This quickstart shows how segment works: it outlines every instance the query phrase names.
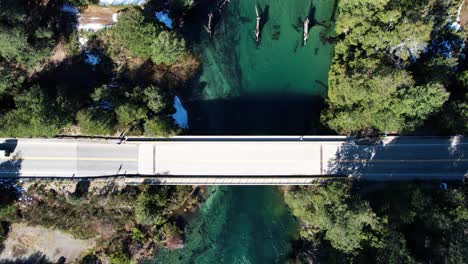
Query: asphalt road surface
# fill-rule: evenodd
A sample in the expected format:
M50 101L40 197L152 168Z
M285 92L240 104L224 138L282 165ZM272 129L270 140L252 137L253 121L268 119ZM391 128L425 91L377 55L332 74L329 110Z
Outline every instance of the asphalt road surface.
M0 177L86 177L124 175L136 175L161 177L169 185L172 177L181 185L187 177L187 184L210 183L209 179L215 179L220 184L229 184L229 181L219 181L219 179L244 179L255 178L258 184L266 184L274 182L262 180L281 176L281 184L287 183L287 177L298 179L305 176L349 176L369 180L405 180L424 179L462 180L468 173L468 140L461 137L440 138L432 137L386 137L382 142L358 140L341 137L281 137L179 137L156 141L136 141L132 138L125 144L119 144L115 141L44 139L0 139ZM303 179L295 182L302 183Z
M15 150L7 156L3 155L0 158L0 176L7 177L15 176L44 177L83 177L113 175L137 174L138 164L138 145L130 144L111 144L91 142L92 143L81 142L49 140L11 140L3 145L3 149L13 148Z

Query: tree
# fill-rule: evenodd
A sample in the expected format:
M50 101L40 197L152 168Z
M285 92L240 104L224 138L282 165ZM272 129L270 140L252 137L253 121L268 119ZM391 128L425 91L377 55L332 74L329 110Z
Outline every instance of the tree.
M109 44L110 49L117 49L113 46L120 46L129 51L131 55L144 58L149 58L156 64L163 64L170 65L174 64L177 60L183 56L188 56L186 45L184 40L180 38L174 33L164 30L154 22L146 20L141 9L137 8L130 8L119 16L119 20L114 26L106 30L104 34L110 33Z
M161 30L152 23L146 21L140 8L130 8L119 15L118 22L114 25L109 30L115 38L117 43L110 43L110 45L122 45L132 53L137 56L148 58L151 56L152 51L151 49L152 41Z
M50 112L50 106L47 105L47 100L43 92L39 86L33 86L28 90L16 96L14 100L16 108L6 113L0 117L0 121L1 135L9 137L34 137L53 136L57 134L61 126L65 125L66 120L58 120L59 116L54 116L52 112Z
M30 44L28 34L21 28L12 28L8 29L0 24L0 58L8 62L15 62L23 64L27 66L31 66L44 59L50 54L51 49L48 47L34 46ZM50 36L48 33L46 36Z
M23 73L11 67L8 66L10 65L2 66L0 64L0 95L5 94L10 94L15 93L18 88L22 85L25 80L25 77Z
M135 262L131 260L127 253L121 252L117 252L110 255L109 263L112 264L134 264Z
M76 119L80 128L80 133L87 135L111 135L113 132L112 115L105 111L101 111L98 109L84 109L77 112Z
M117 120L117 124L120 128L125 130L126 129L130 128L140 122L141 120L146 119L146 113L145 109L142 108L134 105L127 104L123 104L119 106L118 106L115 111Z
M353 132L374 129L379 131L400 132L412 129L423 122L430 114L439 110L448 99L448 94L441 84L430 84L422 86L414 86L414 82L409 72L402 70L389 70L371 75L367 74L354 74L349 77L342 74L342 67L335 65L330 74L328 100L329 107L322 115L322 120L327 123L333 129L339 132L348 134Z
M123 85L118 88L111 88L106 86L97 88L91 96L95 106L92 111L85 112L79 116L79 121L85 125L85 130L89 130L93 127L104 132L104 130L111 131L110 127L115 127L120 130L127 131L131 131L134 133L143 133L148 136L166 136L175 134L178 132L175 128L173 120L168 117L169 104L168 97L165 92L163 92L161 88L151 85L143 87L139 86L127 86ZM99 105L106 105L105 109L99 109Z
M177 38L176 34L166 31L162 31L154 40L151 46L152 53L151 56L152 61L157 64L164 64L169 65L173 64L182 56L187 55L185 40Z
M165 137L175 135L178 133L178 130L175 128L173 120L169 118L153 118L145 121L144 126L144 135L147 136L163 136Z
M370 262L385 263L403 263L412 264L418 263L411 254L407 245L407 242L403 234L393 229L386 229L385 234L382 239L382 247L378 249L374 260L371 258Z
M431 40L431 32L435 26L434 21L427 13L422 11L431 6L435 1L396 1L382 0L375 1L367 0L344 0L338 2L338 10L339 16L334 30L340 36L335 48L335 54L329 76L328 107L322 114L322 120L331 128L340 133L349 134L353 133L386 131L398 133L411 131L421 124L432 114L439 112L444 104L448 99L448 94L443 85L445 81L432 79L428 82L416 83L413 79L413 73L407 69L413 62L419 59ZM444 67L451 61L444 60Z
M54 43L53 24L54 17L50 16L50 12L53 6L45 5L32 4L24 0L1 0L0 5L0 60L22 64L24 67L28 68L43 60L49 55Z
M348 254L356 254L356 251L363 248L363 243L368 243L379 244L379 239L374 235L382 230L380 220L371 209L368 203L360 200L350 194L349 185L338 183L332 183L324 187L312 191L305 187L298 187L298 190L290 192L286 195L286 202L291 209L293 214L299 218L303 224L300 236L307 240L316 240L319 233L323 233L334 248Z
M169 186L162 186L157 188L150 188L139 195L137 199L137 204L135 208L135 215L138 222L142 224L151 225L162 225L167 221L167 217L169 213L167 207L169 203L168 199L169 193Z

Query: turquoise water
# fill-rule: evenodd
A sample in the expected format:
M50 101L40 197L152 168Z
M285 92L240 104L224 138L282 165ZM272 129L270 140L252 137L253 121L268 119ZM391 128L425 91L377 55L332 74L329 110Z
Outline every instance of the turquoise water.
M208 39L208 34L202 30L197 36L196 52L201 55L203 63L201 75L190 87L186 102L189 112L190 125L192 134L313 134L317 133L317 123L327 86L327 73L331 62L332 46L321 42L321 33L327 31L333 8L333 1L324 0L311 2L304 0L257 0L259 9L268 14L262 33L260 44L255 44L254 33L256 20L255 9L255 1L245 0L233 0L220 16L218 11L214 11L216 21L212 40ZM314 15L315 25L311 27L309 40L306 46L302 46L302 22L308 12ZM200 23L206 23L208 11L202 11L213 7L207 4L197 13Z
M197 217L190 221L186 231L187 236L185 245L183 249L174 251L163 251L157 255L154 263L278 263L283 263L291 252L291 241L296 231L296 225L283 203L281 195L276 188L266 187L231 187L224 186L210 188L211 195L203 205Z
M327 73L331 62L332 46L321 41L320 35L330 27L334 2L325 0L311 2L304 0L258 0L258 6L268 19L263 27L260 44L256 44L254 39L255 21L255 0L232 0L220 16L214 1L203 1L185 21L190 26L187 35L195 41L194 51L202 57L203 68L198 78L192 83L183 99L184 105L188 109L190 134L304 134L318 132L317 121L327 87ZM174 251L162 251L155 258L154 263L284 263L292 251L292 243L297 232L297 225L284 204L280 191L275 187L233 187L222 186L207 188L211 194L198 213L187 225L185 248ZM316 23L310 30L310 37L306 46L302 45L302 21L308 13ZM206 22L209 9L215 13L214 35L211 41L201 25Z

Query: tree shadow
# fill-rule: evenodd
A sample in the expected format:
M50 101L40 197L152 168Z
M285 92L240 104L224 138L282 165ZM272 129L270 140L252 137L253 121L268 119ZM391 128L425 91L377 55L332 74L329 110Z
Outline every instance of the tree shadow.
M10 154L14 152L16 148L18 143L17 144L18 140L16 139L6 139L4 142L0 143L0 151L1 151L5 152L3 153L5 157L9 157L10 155Z
M436 181L443 180L450 180L459 181L463 180L465 175L468 175L468 161L464 153L468 151L467 141L460 137L443 138L437 137L397 137L392 140L386 139L381 140L377 139L370 140L366 139L356 140L350 140L342 144L335 153L326 153L334 150L331 148L323 147L324 158L329 160L324 173L330 175L344 175L361 180L378 181L397 181L432 180Z
M33 263L36 264L64 264L66 260L67 259L63 258L59 259L59 261L55 262L50 261L45 255L39 252L32 254L31 256L18 258L14 260L0 260L0 264L29 264Z
M100 62L96 65L92 65L86 62L88 53L82 51L82 53L65 59L57 64L51 64L43 70L32 77L32 83L37 83L41 88L45 96L45 103L50 110L46 113L49 119L53 120L58 118L63 121L66 120L74 120L74 116L78 109L89 106L92 102L91 96L96 88L108 83L112 76L112 62L110 58L101 53L98 54ZM93 50L89 52L98 52Z
M20 152L15 152L17 145L17 139L5 139L0 145L0 155L2 155L1 159L0 168L0 178L9 182L15 181L20 175L23 160Z
M81 180L76 183L75 191L70 195L75 198L79 198L86 197L87 194L89 190L90 185L90 181L88 180Z

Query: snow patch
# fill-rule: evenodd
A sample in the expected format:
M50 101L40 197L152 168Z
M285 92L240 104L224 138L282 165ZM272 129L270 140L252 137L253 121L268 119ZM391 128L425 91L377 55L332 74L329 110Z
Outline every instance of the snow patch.
M64 4L61 9L62 12L68 13L75 14L77 15L79 12L79 10L75 7L68 4Z
M159 12L155 12L155 16L158 21L164 23L167 28L171 29L174 27L172 25L173 21L169 16L167 12L161 11Z
M85 51L86 59L85 58L86 63L87 63L94 66L100 63L100 58L96 55L92 53L89 51Z
M99 5L142 5L146 3L148 1L146 0L100 0L99 3Z
M78 29L80 30L93 31L97 31L102 29L106 27L105 25L97 23L90 23L86 24L79 24Z
M452 30L457 31L461 29L461 23L460 25L461 17L461 12L464 4L464 0L461 5L459 7L457 13L456 21L450 24L449 27Z
M172 116L178 126L182 128L188 128L188 115L186 110L183 106L178 96L175 96L174 99L174 107L176 110L176 111Z
M80 46L86 46L86 45L89 40L88 38L82 37L80 36L78 39Z
M452 30L457 31L461 28L461 24L457 22L453 22L450 26L449 24L449 28Z

